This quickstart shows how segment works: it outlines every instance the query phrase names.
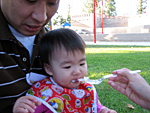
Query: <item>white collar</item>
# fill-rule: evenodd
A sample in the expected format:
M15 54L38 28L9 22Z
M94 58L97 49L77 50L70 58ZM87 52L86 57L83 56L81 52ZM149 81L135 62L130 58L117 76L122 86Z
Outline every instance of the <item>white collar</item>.
M35 37L37 35L30 36L26 36L22 34L15 30L12 26L8 25L12 33L17 40L23 44L25 48L29 51L30 59L32 55L32 53L33 48Z

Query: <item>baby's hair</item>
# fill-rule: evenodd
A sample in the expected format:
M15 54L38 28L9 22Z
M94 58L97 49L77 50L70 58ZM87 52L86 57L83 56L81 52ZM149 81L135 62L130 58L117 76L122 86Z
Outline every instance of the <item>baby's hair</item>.
M65 48L67 52L73 52L74 54L74 51L82 51L80 52L85 53L85 46L86 46L84 42L80 36L74 31L70 29L62 28L61 29L57 29L50 31L44 35L42 39L41 38L40 49L40 55L42 63L48 64L49 62L49 58L52 59L52 55L55 50L59 48L61 48L61 46L65 46L63 47Z

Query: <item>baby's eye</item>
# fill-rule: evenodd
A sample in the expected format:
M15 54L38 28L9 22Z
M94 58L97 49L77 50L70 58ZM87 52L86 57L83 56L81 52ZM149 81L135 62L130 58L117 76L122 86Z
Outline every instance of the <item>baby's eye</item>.
M34 3L38 0L25 0L30 3Z
M72 67L70 66L67 66L63 68L68 69Z
M85 64L85 63L81 63L80 66L86 65Z

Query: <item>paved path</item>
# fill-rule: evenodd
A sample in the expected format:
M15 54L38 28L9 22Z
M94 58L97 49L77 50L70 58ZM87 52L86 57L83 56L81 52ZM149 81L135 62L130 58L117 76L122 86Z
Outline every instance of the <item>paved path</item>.
M150 33L128 33L122 34L124 33L120 34L103 34L97 33L96 39L96 43L94 43L94 34L79 34L86 43L86 44L103 45L130 45L145 46L150 46Z
M150 46L150 42L104 42L96 41L96 43L95 43L92 41L86 41L84 42L88 45L123 45L136 46Z
M115 42L113 41L118 42L120 41L123 42L121 41L126 42L131 42L129 41L136 42L145 42L149 41L150 43L150 33L128 33L122 34L124 33L120 34L103 34L97 33L96 38L97 41L103 41L101 42L105 41L110 42ZM81 37L86 41L93 41L94 39L94 34L80 34Z

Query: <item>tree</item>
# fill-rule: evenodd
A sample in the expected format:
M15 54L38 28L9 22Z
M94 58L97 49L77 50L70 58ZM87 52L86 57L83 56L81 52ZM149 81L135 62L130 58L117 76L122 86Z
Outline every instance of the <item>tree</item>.
M112 16L116 16L116 9L115 4L116 4L115 0L105 0L104 3L105 1L105 6L102 7L105 7L104 12L105 15ZM93 13L94 9L93 11L93 0L86 0L85 4L84 2L85 9L83 9L84 12L89 13ZM98 4L99 4L98 8L95 8L99 10L99 13L101 13L101 6L102 8L101 4L101 0L98 0Z
M147 5L147 0L138 0L138 5L137 10L138 14L143 14L145 12Z
M70 25L71 23L71 17L69 13L67 17L67 21Z
M115 0L105 0L105 5L106 3L104 13L108 16L116 16L116 8L115 4L116 4Z
M68 14L67 12L67 17L65 17L61 15L57 12L55 15L56 18L53 19L53 25L57 25L61 26L66 23L66 22L71 23L71 18L70 14L71 6L69 1L67 5L66 4L67 8L66 7Z
M83 9L83 12L89 13L93 13L94 12L93 5L93 0L86 0L85 4L84 2L85 9Z
M60 25L60 26L65 23L66 23L66 19L63 18L61 14L60 16L57 11L56 15L57 15L56 19L53 19L53 25Z
M66 21L70 24L71 24L71 18L70 14L71 6L72 5L68 4L68 13Z

